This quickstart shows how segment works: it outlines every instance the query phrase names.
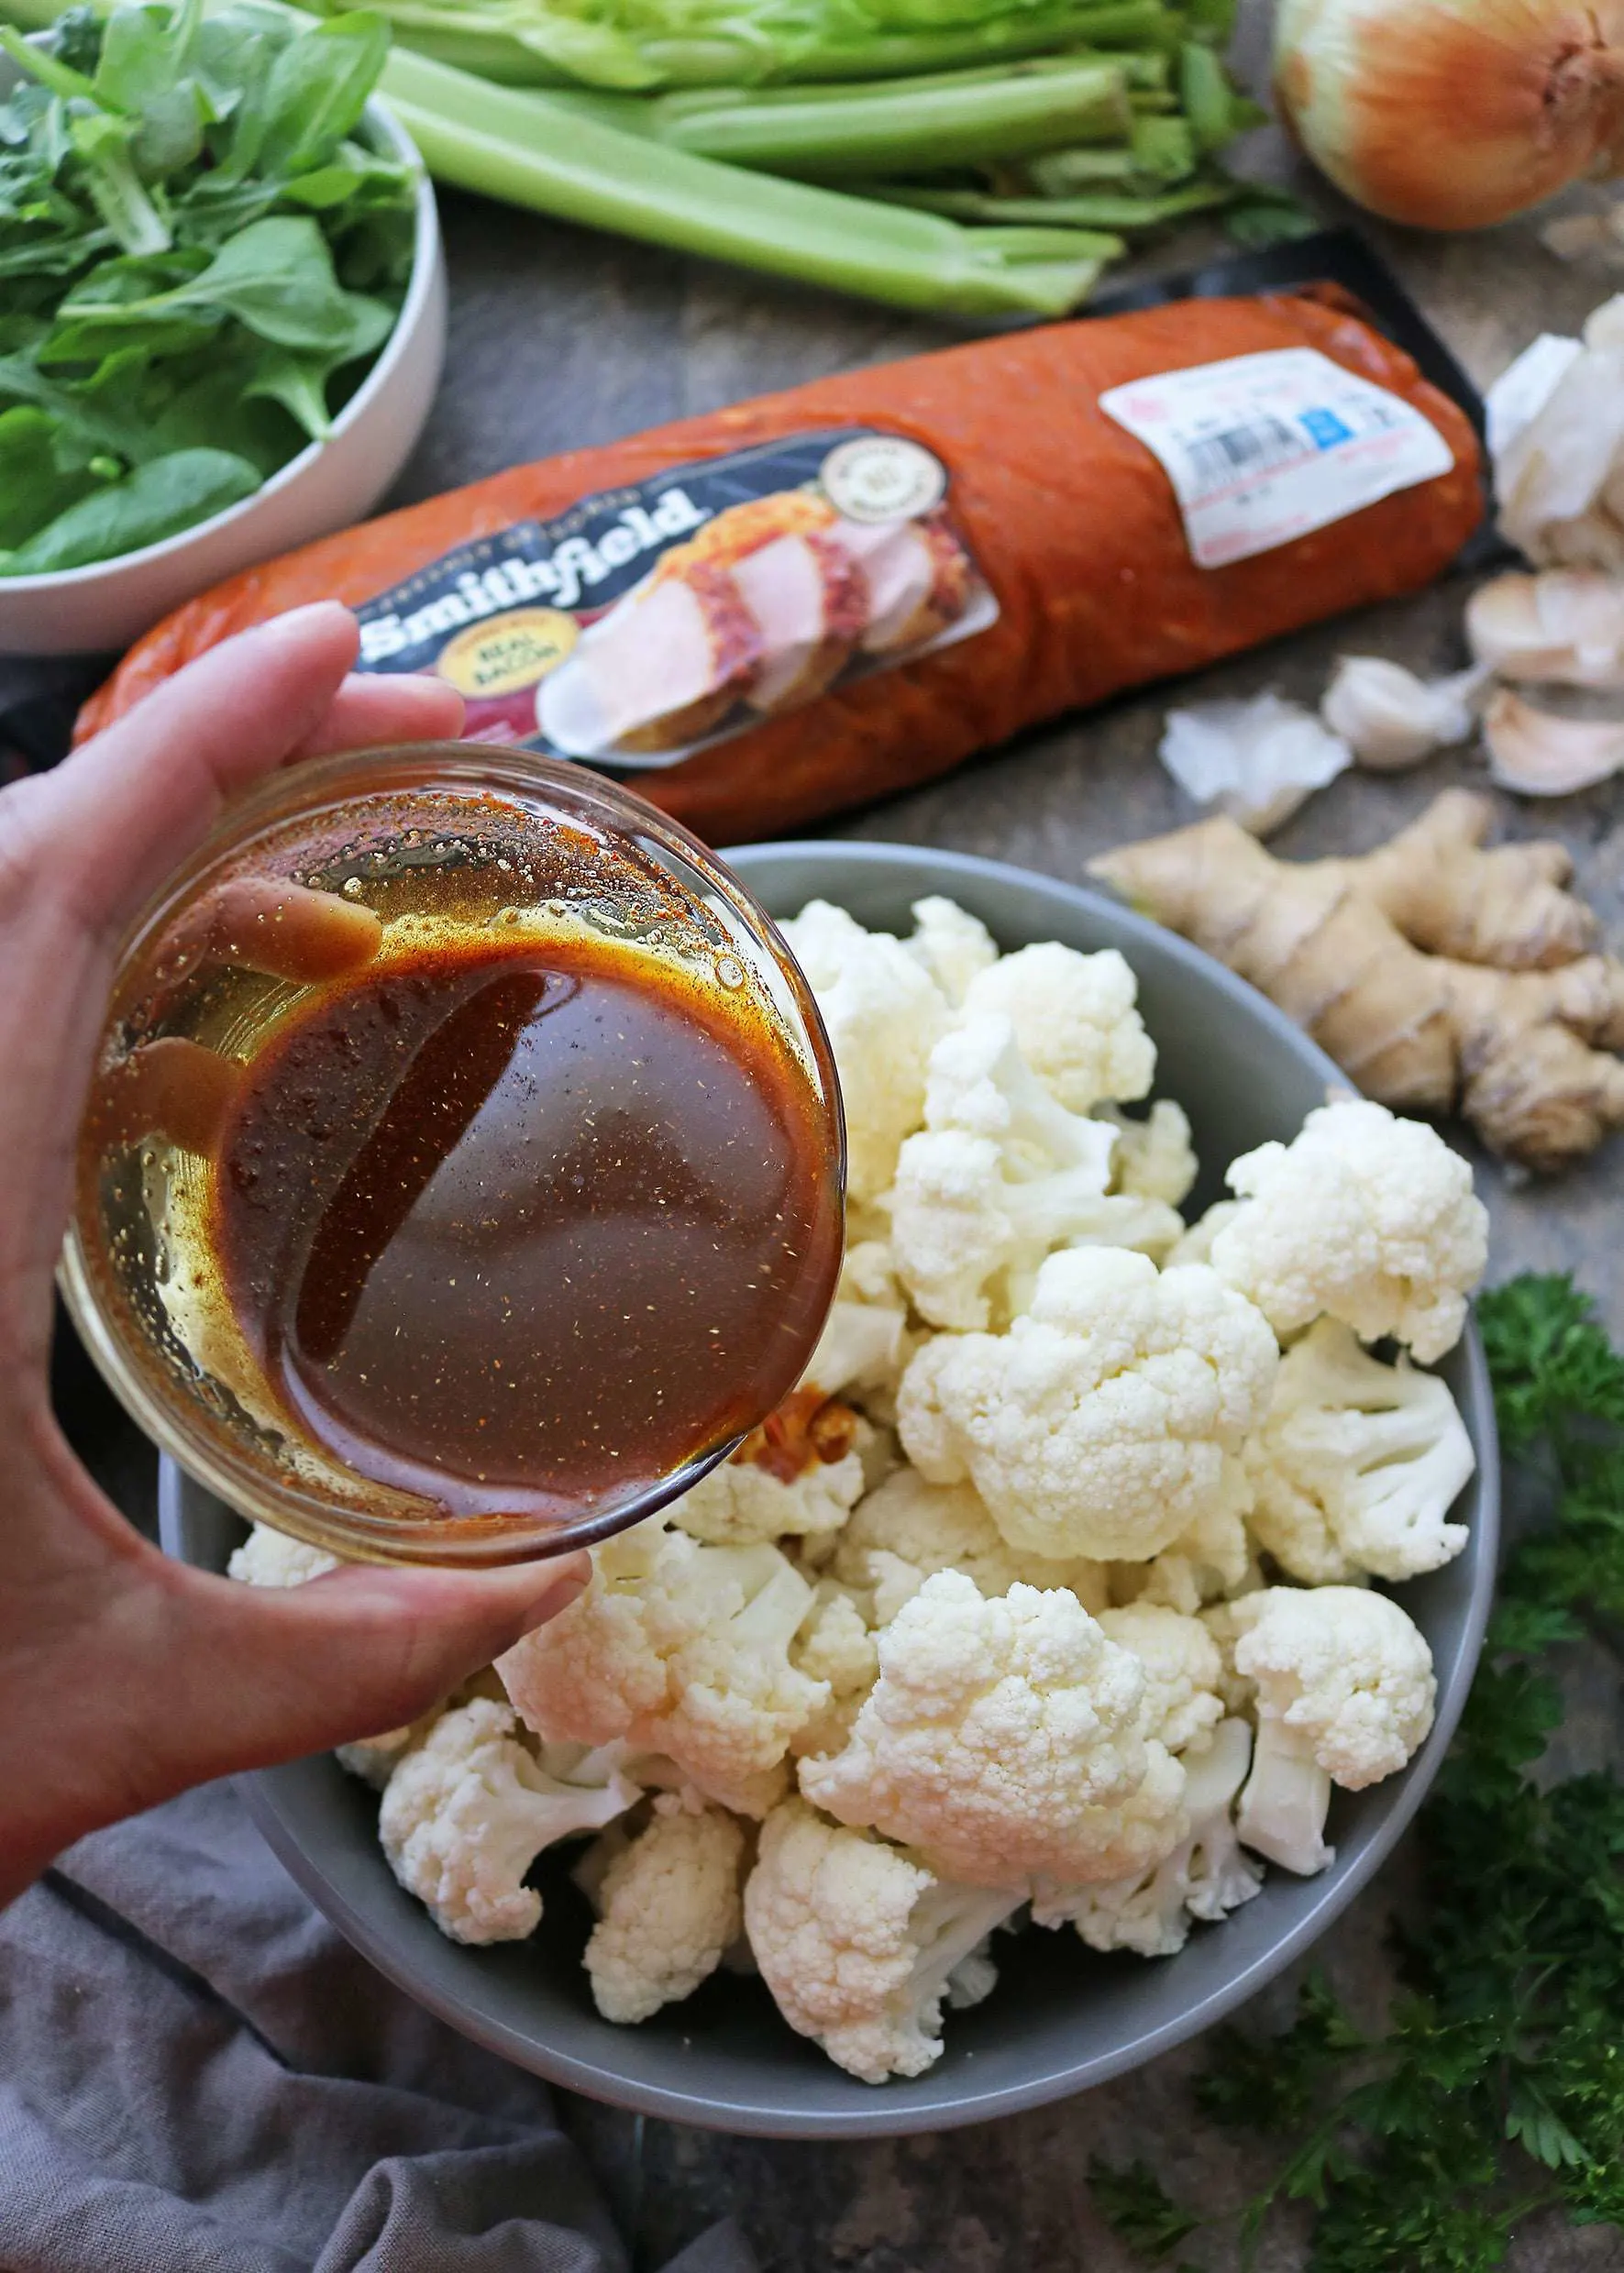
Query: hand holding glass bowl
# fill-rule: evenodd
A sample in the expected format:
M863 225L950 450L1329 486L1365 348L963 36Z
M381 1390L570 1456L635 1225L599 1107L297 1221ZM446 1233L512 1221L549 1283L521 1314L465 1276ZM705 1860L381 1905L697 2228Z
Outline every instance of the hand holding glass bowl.
M624 1527L685 1489L768 1414L804 1370L831 1299L841 1250L841 1134L834 1074L812 999L765 915L698 843L639 800L585 773L508 751L439 745L334 758L277 777L236 808L138 922L122 954L83 1132L63 1284L81 1330L118 1394L149 1433L239 1510L348 1558L476 1562L555 1552Z
M0 1592L0 1751L9 1765L0 1819L0 1903L20 1890L61 1849L88 1831L207 1778L300 1757L410 1719L574 1596L585 1575L582 1557L552 1554L487 1569L348 1567L294 1590L245 1588L171 1561L136 1534L73 1459L52 1419L47 1379L53 1271L73 1201L75 1129L93 1076L129 1048L98 1055L121 937L146 935L138 912L232 800L269 776L273 804L326 767L276 777L278 767L338 749L456 733L460 704L443 684L402 679L346 680L358 636L346 611L323 605L289 614L205 656L52 774L17 785L0 796L0 954L10 981L0 1000L0 1138L9 1171L0 1193L0 1426L7 1448L6 1584ZM149 1279L144 1312L80 1310L97 1346L164 1440L252 1475L252 1453L214 1452L205 1394L171 1350L158 1363L142 1340L166 1316ZM335 934L354 941L372 927L343 894L319 899L320 923L296 893L281 904L284 960L329 955ZM177 944L200 963L249 920L276 919L277 906L226 893ZM94 1225L76 1233L86 1287L112 1271ZM181 1079L173 1095L208 1109L208 1086ZM293 1001L298 978L274 980Z

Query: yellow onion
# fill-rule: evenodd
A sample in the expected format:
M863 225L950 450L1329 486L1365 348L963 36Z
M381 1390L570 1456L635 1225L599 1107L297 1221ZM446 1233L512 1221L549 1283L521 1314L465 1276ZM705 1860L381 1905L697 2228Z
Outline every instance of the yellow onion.
M1309 155L1339 187L1365 208L1396 221L1447 231L1489 226L1528 209L1574 181L1624 171L1624 0L1280 0L1276 34L1275 88L1284 116Z

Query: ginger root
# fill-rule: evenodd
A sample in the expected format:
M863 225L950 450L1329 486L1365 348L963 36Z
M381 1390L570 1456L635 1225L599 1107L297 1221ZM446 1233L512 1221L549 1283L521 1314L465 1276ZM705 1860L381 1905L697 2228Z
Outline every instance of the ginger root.
M1298 863L1282 861L1227 818L1121 847L1088 865L1140 910L1195 942L1261 989L1309 1032L1368 1095L1396 1109L1461 1112L1493 1151L1538 1173L1555 1173L1585 1155L1624 1120L1624 1064L1606 1053L1624 1048L1624 962L1595 951L1599 928L1593 911L1566 889L1573 863L1553 842L1484 847L1494 810L1486 799L1451 789L1400 834L1367 855Z

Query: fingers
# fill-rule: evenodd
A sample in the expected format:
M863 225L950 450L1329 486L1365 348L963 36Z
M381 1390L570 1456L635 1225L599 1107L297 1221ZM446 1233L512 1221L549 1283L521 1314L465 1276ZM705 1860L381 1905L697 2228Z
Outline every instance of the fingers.
M460 1683L576 1599L591 1574L588 1559L577 1556L480 1572L349 1567L293 1589L255 1588L170 1566L177 1583L174 1635L163 1677L170 1694L164 1718L176 1736L164 1750L162 1783L168 1791L213 1776L280 1762L405 1725L439 1703Z
M447 682L433 677L356 675L346 679L337 692L325 716L296 755L308 756L391 744L457 739L463 728L463 697Z
M359 637L353 616L334 602L289 612L215 647L186 667L111 728L83 746L40 783L28 819L31 833L60 877L61 899L93 935L116 934L212 825L227 799L274 767L317 733L356 656Z
M72 1148L106 999L112 947L120 931L214 823L226 800L294 755L458 732L461 703L452 689L407 678L346 682L359 639L354 617L337 603L321 603L282 615L200 657L53 771L0 794L0 961L9 982L0 1000L0 1148L18 1205L0 1214L0 1299L16 1306L11 1322L31 1352L40 1346L49 1318L49 1279L69 1205Z

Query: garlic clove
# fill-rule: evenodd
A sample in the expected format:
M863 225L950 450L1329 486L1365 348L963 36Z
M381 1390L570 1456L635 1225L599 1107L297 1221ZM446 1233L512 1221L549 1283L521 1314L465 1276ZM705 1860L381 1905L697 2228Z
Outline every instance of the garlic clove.
M1431 683L1386 658L1356 656L1341 657L1320 709L1324 724L1349 745L1360 764L1374 770L1397 770L1419 762L1436 748L1465 740L1476 723L1472 701L1489 676L1482 667Z
M1498 524L1503 535L1537 565L1615 567L1624 560L1624 529L1618 528L1601 501L1616 467L1624 456L1624 294L1596 308L1586 323L1582 346L1531 416L1492 450L1499 504Z
M1624 581L1592 569L1556 569L1532 576L1508 573L1478 589L1466 606L1465 625L1469 645L1479 661L1507 679L1607 689L1624 687Z
M1177 784L1197 804L1228 815L1256 836L1267 835L1295 811L1313 790L1325 785L1352 764L1352 750L1304 707L1269 692L1246 701L1221 700L1168 712L1158 755Z
M1484 738L1489 753L1491 778L1500 786L1529 796L1564 796L1598 783L1624 768L1624 720L1596 720L1563 717L1539 709L1510 690L1501 690L1489 704L1484 717Z
M1583 342L1569 336L1541 334L1490 385L1485 396L1486 435L1491 457L1497 463L1512 442L1544 408L1558 383L1583 352Z

